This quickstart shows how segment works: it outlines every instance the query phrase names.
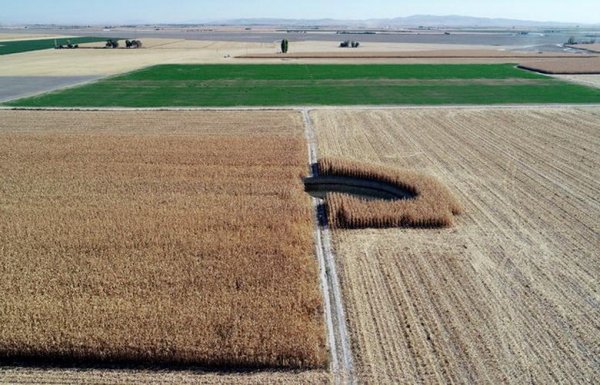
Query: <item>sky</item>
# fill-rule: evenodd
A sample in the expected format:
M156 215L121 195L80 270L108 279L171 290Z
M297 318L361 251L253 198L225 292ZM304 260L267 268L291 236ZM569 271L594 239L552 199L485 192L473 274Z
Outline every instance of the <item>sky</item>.
M244 18L277 18L318 19L325 18L348 19L389 18L419 14L440 15L457 15L500 18L508 18L539 21L551 21L600 24L600 0L580 0L574 1L552 0L354 0L0 0L0 25L19 24L93 24L160 23L189 23Z

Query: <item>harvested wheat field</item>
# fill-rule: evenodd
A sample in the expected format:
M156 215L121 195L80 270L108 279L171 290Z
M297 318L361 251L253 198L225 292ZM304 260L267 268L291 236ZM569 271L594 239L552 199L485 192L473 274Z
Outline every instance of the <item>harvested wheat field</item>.
M328 362L317 264L313 256L312 208L300 178L306 174L306 148L300 115L290 112L57 112L1 111L0 124L0 326L0 361L98 364L187 365L208 367L306 369L324 368Z
M274 44L256 43L197 41L162 39L141 39L145 48L133 50L123 49L108 50L104 49L46 50L28 52L16 55L5 55L0 62L0 75L5 76L102 76L115 75L153 65L172 63L229 63L232 59L225 57L251 53L255 51L262 52L273 49Z
M461 109L426 109L342 111L313 111L311 115L317 128L321 154L411 169L435 176L454 192L465 208L452 229L335 230L334 237L357 374L363 384L433 384L468 383L483 384L564 383L593 384L600 376L599 354L600 339L600 265L598 261L600 237L600 109Z

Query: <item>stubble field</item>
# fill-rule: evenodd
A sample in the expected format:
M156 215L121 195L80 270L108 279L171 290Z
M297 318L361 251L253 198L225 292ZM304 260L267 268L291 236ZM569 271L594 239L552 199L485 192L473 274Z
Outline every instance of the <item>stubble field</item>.
M291 112L224 113L208 112L82 112L78 113L1 111L0 120L0 326L0 359L5 365L13 361L48 363L179 365L214 367L285 368L308 369L325 367L328 361L316 261L313 256L312 207L300 179L306 172L306 149L300 116Z
M358 378L361 383L377 384L500 383L593 383L600 375L597 357L600 344L600 266L596 257L600 240L600 109L432 109L384 111L315 111L311 114L317 128L321 154L408 168L431 174L445 183L463 203L464 211L454 228L440 230L400 229L378 230L336 230L334 237Z

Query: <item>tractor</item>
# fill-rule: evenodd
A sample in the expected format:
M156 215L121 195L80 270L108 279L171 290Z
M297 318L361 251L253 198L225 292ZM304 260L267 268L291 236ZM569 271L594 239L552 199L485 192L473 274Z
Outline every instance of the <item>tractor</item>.
M340 43L340 48L358 48L360 44L358 41L351 41L347 40Z
M105 45L105 48L110 48L114 49L119 47L119 43L118 41L113 39L108 39Z
M142 46L142 42L139 40L126 40L126 48L134 48L132 49L141 48Z

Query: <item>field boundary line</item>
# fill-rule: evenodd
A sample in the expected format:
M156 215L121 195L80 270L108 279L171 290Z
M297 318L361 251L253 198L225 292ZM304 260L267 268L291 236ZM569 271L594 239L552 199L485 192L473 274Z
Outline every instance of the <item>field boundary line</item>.
M331 355L331 367L335 384L355 384L353 373L354 369L353 359L340 286L332 244L332 238L327 219L327 215L323 199L313 197L312 201L315 209L315 247L320 269L320 277L325 305L325 315L328 331L329 347ZM318 155L317 139L309 109L305 108L301 110L303 118L308 149L308 157L311 177L318 176L318 169L317 165Z
M569 103L557 104L548 103L544 104L467 104L453 105L449 104L439 105L341 105L337 106L333 105L313 106L269 106L247 107L243 106L227 107L32 107L0 106L0 110L43 111L74 111L91 112L96 111L100 112L105 111L220 111L284 111L324 110L400 110L431 109L435 110L446 109L456 109L460 110L479 109L495 109L499 110L510 109L548 109L571 108L596 108L600 107L600 103Z

